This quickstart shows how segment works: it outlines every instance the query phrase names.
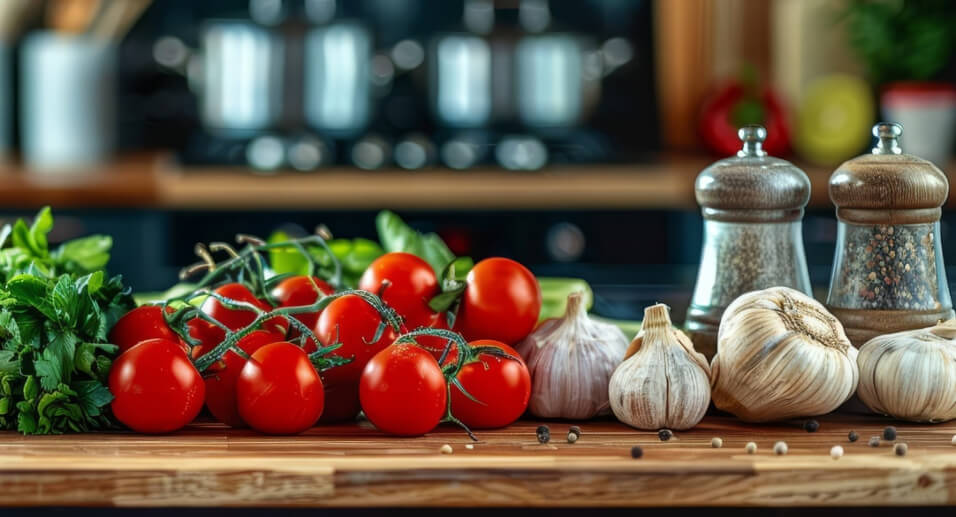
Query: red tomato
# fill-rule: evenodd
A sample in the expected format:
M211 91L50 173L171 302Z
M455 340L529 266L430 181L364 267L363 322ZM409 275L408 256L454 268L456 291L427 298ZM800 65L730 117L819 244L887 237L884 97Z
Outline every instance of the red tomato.
M209 296L202 305L201 310L232 330L238 330L247 326L255 320L256 314L251 311L240 309L229 309L223 306L219 300ZM268 304L256 298L253 294L245 285L238 283L228 283L217 288L213 291L222 297L241 302L246 302L254 305L265 312L272 309ZM283 316L276 316L265 321L262 326L264 330L286 334L288 329L288 320Z
M426 262L413 254L401 252L392 252L379 257L366 269L359 282L359 288L377 294L382 290L382 285L386 280L391 283L382 292L381 296L384 302L404 318L405 326L409 331L421 327L431 327L438 317L438 313L432 311L428 304L431 299L440 292L438 280L432 267Z
M202 408L205 392L205 387L202 378L177 341L162 339L151 339L138 344L119 356L112 366L109 379L109 388L113 395L112 412L119 421L135 431L146 433L165 433L178 430L193 420Z
M415 338L416 342L423 348L429 352L438 361L444 352L444 350L448 345L449 340L441 337L427 336L419 336ZM443 312L436 322L431 328L445 330L449 330L446 317ZM451 357L453 354L457 354L457 345L452 342L450 351L447 357Z
M179 337L166 323L160 306L152 305L143 305L128 312L118 320L109 333L109 341L119 347L119 353L123 353L142 341L150 339L167 339L173 341L180 341Z
M191 356L195 359L197 359L222 342L225 338L225 331L211 323L198 317L195 317L187 322L190 337L199 340L200 344L191 348Z
M271 295L279 302L281 307L300 306L310 305L316 302L321 296L334 294L334 288L323 280L317 277L312 277L312 282L308 276L293 276L283 280L273 288ZM291 315L311 329L314 327L321 311L311 312Z
M447 396L447 385L438 362L426 351L413 344L394 344L377 353L365 367L359 383L359 390L361 405L368 419L381 431L399 436L416 436L429 432L439 424L446 410Z
M288 342L278 342L266 345L254 352L243 368L236 382L236 394L240 418L255 430L271 434L298 434L312 427L318 420L324 408L324 390L319 376L307 355L300 347Z
M219 421L232 427L244 427L245 425L239 415L236 394L236 382L247 360L231 349L225 354L221 360L206 370L214 374L204 379L206 390L205 403L210 412ZM251 355L264 346L272 343L284 341L284 336L262 330L255 330L238 341L238 345L246 354Z
M506 258L497 257L484 260L475 265L467 276L465 289L455 323L454 330L462 334L466 340L491 339L513 345L528 335L537 323L542 301L540 287L534 275L520 263Z
M504 427L516 421L526 410L531 392L531 377L526 365L517 352L511 347L500 342L491 340L479 340L469 343L474 347L492 347L500 349L516 359L501 358L487 353L479 354L477 362L471 362L462 367L456 377L464 389L473 397L484 404L479 404L465 396L457 386L451 385L451 413L469 427L480 429ZM446 360L446 364L457 359L451 356Z

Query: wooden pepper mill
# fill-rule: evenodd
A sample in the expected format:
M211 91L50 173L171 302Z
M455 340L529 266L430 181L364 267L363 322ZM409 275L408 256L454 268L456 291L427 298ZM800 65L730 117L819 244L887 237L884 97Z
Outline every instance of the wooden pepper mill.
M693 296L687 317L686 328L697 350L709 358L715 354L719 322L726 307L742 293L777 286L790 287L810 295L811 289L802 238L802 218L810 193L810 181L805 173L788 161L768 156L761 145L768 133L762 126L752 125L740 128L738 135L742 142L742 148L736 156L718 161L701 172L695 182L695 193L704 221L704 238L700 266Z
M940 225L941 207L948 198L948 180L942 171L929 161L902 152L899 142L903 129L899 124L879 123L872 130L878 141L870 154L851 159L838 167L830 178L829 191L839 223L836 249L826 306L843 324L852 343L857 346L878 335L905 330L929 327L954 316L940 243Z

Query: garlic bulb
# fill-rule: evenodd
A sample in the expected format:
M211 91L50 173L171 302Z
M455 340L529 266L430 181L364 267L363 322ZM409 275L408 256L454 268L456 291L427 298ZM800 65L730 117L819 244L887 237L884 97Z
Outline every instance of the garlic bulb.
M956 319L952 319L931 328L906 331L875 337L861 347L857 361L861 375L858 394L863 403L875 412L892 416L896 418L921 422L943 422L956 418Z
M576 292L569 295L565 316L544 321L516 347L517 352L524 358L532 377L532 392L528 408L533 415L544 418L586 419L609 413L608 398L608 382L615 367L620 361L628 345L627 338L620 329L613 325L592 320L588 315L581 293Z
M798 291L783 286L743 294L729 305L723 315L719 326L717 352L711 364L713 401L718 408L732 413L745 421L758 422L819 415L831 412L851 397L856 388L859 376L856 360L857 352L848 339L840 322L818 302Z
M610 405L615 416L624 423L640 429L687 429L696 425L704 416L710 403L710 369L703 354L696 352L688 336L672 326L668 307L662 303L646 308L642 328L629 347L624 360L613 373L609 386Z

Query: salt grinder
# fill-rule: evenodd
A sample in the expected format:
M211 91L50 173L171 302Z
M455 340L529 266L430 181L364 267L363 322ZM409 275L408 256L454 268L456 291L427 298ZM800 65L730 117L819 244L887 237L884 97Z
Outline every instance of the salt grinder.
M852 343L857 346L878 335L905 330L929 327L954 316L940 242L940 225L941 207L948 198L948 180L944 173L931 162L902 152L900 141L903 129L898 123L880 123L873 127L873 134L878 140L871 153L847 161L838 167L830 178L829 192L838 220L838 234L830 286L826 306L843 324Z
M743 146L736 156L721 160L704 169L697 178L695 186L696 199L701 208L704 221L704 236L700 267L686 323L686 328L697 350L710 358L715 353L718 327L723 312L734 299L746 292L777 286L786 286L810 295L811 290L802 237L802 217L810 195L810 181L805 173L788 161L768 156L761 146L768 133L762 126L748 125L737 131Z

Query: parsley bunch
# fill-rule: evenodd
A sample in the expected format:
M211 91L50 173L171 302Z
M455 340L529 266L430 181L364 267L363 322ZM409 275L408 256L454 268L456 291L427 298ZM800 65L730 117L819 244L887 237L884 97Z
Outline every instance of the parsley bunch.
M134 305L128 289L124 287L120 276L108 278L102 268L108 263L111 237L96 235L70 241L51 251L46 237L54 225L49 207L41 210L29 228L23 219L0 229L0 374L0 429L15 429L26 434L57 434L67 432L80 432L112 426L107 407L113 398L106 385L110 368L118 347L108 343L107 334L114 323Z

